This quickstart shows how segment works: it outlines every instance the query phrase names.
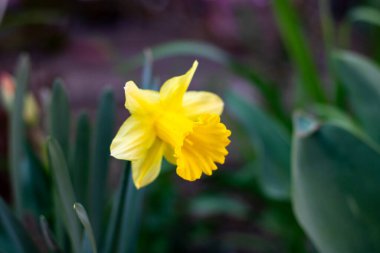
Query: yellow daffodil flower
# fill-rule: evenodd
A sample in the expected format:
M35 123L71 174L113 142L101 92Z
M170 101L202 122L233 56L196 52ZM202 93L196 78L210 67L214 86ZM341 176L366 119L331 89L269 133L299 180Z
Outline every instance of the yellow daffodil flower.
M216 163L223 164L228 153L226 147L231 142L228 138L231 133L220 120L220 116L223 110L223 102L220 97L213 93L201 91L187 91L189 85L198 65L196 60L192 67L186 74L169 79L164 83L159 91L139 89L134 82L130 81L125 84L125 106L131 115L121 126L110 147L111 155L117 159L130 160L132 164L132 175L137 189L147 185L157 178L161 168L161 163L164 156L171 163L177 165L176 173L185 180L193 181L200 178L202 174L211 175L213 171L217 169Z

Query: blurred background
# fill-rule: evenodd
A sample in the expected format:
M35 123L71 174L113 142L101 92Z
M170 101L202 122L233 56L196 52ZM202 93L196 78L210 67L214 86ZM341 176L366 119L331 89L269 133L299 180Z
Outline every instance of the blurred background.
M281 19L275 14L270 0L39 0L0 0L0 82L6 82L7 73L13 73L20 53L28 53L32 64L29 87L40 109L37 127L43 133L46 126L44 106L54 80L58 77L62 79L69 98L70 110L73 117L70 128L74 134L76 118L83 112L88 113L91 122L95 121L97 104L104 88L108 87L114 92L116 104L116 121L113 129L114 133L128 116L124 106L124 85L129 79L141 84L142 58L143 52L153 52L153 80L156 85L173 76L185 73L195 59L199 59L200 65L189 89L213 91L223 97L231 91L248 100L266 108L283 123L284 132L290 133L290 113L297 107L294 68L283 38ZM212 176L191 183L181 180L168 165L156 181L146 189L140 217L141 221L136 249L139 252L248 252L256 253L283 252L317 252L295 220L290 202L286 199L269 197L259 184L257 162L258 152L251 140L246 135L227 99L225 112L223 116L227 126L232 130L232 141L226 163ZM295 0L291 2L295 10L299 23L324 88L328 91L335 89L328 75L324 22L329 21L336 32L332 34L337 44L368 56L378 63L380 59L380 28L354 21L353 10L359 6L380 8L380 2L373 0ZM0 108L0 194L8 203L12 203L8 164L8 134L9 118L5 108ZM282 112L271 110L272 104L264 100L260 86L260 81L262 76L278 91ZM118 187L124 165L111 157L107 187L112 194ZM226 56L241 66L221 64L219 58ZM327 6L329 19L325 19L321 10L321 1ZM217 49L218 56L210 56ZM25 227L34 228L26 222ZM38 242L40 238L36 236L33 240Z

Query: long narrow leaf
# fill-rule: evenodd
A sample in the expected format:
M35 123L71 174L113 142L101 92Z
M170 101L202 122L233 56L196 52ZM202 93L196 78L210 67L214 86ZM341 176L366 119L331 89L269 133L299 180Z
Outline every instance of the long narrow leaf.
M142 75L142 81L141 79L142 87L145 89L153 89L153 87L149 87L153 84L152 76L153 68L153 54L151 49L146 49L148 50L144 50L144 61Z
M70 126L70 112L69 99L62 80L58 79L54 81L52 93L49 110L49 128L50 136L54 137L57 140L61 147L65 157L65 159L68 159L69 140Z
M334 96L335 104L339 107L343 108L345 105L345 94L344 89L341 83L337 80L332 57L332 53L336 46L336 42L334 36L335 32L335 28L332 16L332 12L330 8L331 4L330 5L330 0L319 0L319 4L320 8L319 9L324 42L325 54L326 64L328 68L329 80L328 80L331 85L334 85Z
M109 219L106 233L102 250L103 253L112 253L116 251L116 247L119 243L119 238L120 224L121 218L123 214L123 209L126 197L127 190L128 188L128 184L129 180L128 180L131 166L130 162L126 162L126 167L123 172L122 176L117 192L113 201L112 206L111 214Z
M74 210L75 210L78 217L82 224L85 229L85 231L91 243L92 251L92 253L97 253L97 246L94 236L91 224L88 217L87 213L84 207L79 203L75 203L74 206Z
M60 252L57 245L52 236L52 234L50 230L48 222L44 216L40 216L40 221L39 219L40 225L40 226L43 238L44 238L44 241L47 247L50 252Z
M79 227L78 221L76 217L75 213L72 207L76 201L71 181L69 175L69 173L66 161L63 152L58 143L55 139L51 137L47 142L49 161L53 176L53 180L59 197L60 205L63 209L61 211L62 217L56 217L63 219L67 231L70 238L72 251L74 253L80 253L80 243L81 233Z
M31 238L30 238L20 222L13 216L11 212L6 205L2 198L0 198L0 251L16 253L37 253L39 252L36 247L32 242Z
M89 204L87 202L88 184L89 173L90 159L90 147L91 129L89 119L87 114L81 113L78 119L76 130L75 146L71 155L71 167L70 165L71 176L75 193L78 200L80 202L85 206Z
M107 190L106 186L108 171L108 164L110 156L109 153L109 149L113 136L115 116L115 107L116 107L112 91L107 89L102 94L97 114L94 138L94 145L92 155L91 169L89 175L89 192L88 201L89 207L88 207L90 219L91 219L96 240L99 241L102 231L102 222L105 204L105 198Z
M16 84L16 92L12 110L11 114L10 125L10 159L9 157L10 165L10 170L12 182L12 189L15 212L18 217L21 217L22 209L22 201L20 176L21 174L21 164L24 158L25 154L24 146L25 138L25 127L23 119L24 100L29 76L30 66L30 62L28 57L24 55L20 57L15 76Z
M297 16L297 13L294 9L289 0L272 0L272 4L274 12L281 35L293 63L294 63L300 78L299 88L302 96L298 101L305 102L318 102L322 103L327 100L321 85L316 67L312 59L311 53L304 35L301 31L300 23Z
M21 169L22 169L21 173L19 176L22 181L22 192L23 208L27 211L33 213L36 218L41 214L49 213L52 209L51 196L46 192L50 192L51 188L51 180L46 172L46 168L35 153L31 144L27 142L24 144L26 152L25 157L23 160Z
M124 203L122 215L120 223L120 229L118 245L117 250L118 253L122 253L127 252L131 253L135 252L137 243L136 241L138 236L140 215L142 211L142 207L145 189L137 190L134 184L133 180L132 175L129 175L128 187ZM133 172L129 171L130 174Z
M50 136L56 139L62 149L65 159L68 159L69 140L70 124L70 114L69 99L67 94L64 88L62 80L58 79L53 82L53 89L48 113L48 127ZM60 204L59 198L57 192L53 192L54 212L55 217L56 217L54 226L57 237L58 242L64 249L65 247L66 236L63 230L62 220L60 219L61 215L61 211L63 208Z

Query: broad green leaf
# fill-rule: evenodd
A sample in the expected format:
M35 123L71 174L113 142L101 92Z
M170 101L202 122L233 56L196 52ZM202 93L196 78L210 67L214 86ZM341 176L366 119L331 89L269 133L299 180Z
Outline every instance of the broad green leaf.
M360 122L363 126L365 130L376 142L380 143L380 133L379 129L380 123L380 115L379 111L380 105L380 69L373 63L367 59L356 54L342 51L335 54L335 63L338 76L342 81L342 83L348 92L348 98L352 108Z
M37 253L39 252L26 231L23 227L21 223L13 215L6 205L2 198L0 198L0 251L7 253Z
M263 191L268 197L279 200L285 200L289 199L290 183L290 136L284 127L267 115L257 106L247 102L237 94L231 92L225 97L228 104L227 108L231 111L231 115L237 118L240 123L245 127L246 132L257 152L257 164L259 168L258 180Z
M84 207L79 203L75 203L74 206L74 210L75 210L78 217L82 224L85 229L85 231L91 243L92 251L92 253L97 253L97 246L94 236L91 224L88 217L87 213Z
M375 147L370 145L363 139L336 123L328 123L322 124L309 116L299 115L295 117L295 132L293 138L292 192L293 205L297 219L320 252L329 253L343 252L347 253L380 252L380 190L379 186L380 178L380 151Z
M25 157L24 142L25 144L25 126L23 118L24 100L28 82L30 69L30 59L24 55L20 57L15 73L16 88L13 106L10 117L10 133L9 140L10 150L9 155L10 169L14 206L17 217L21 217L23 207L22 203L21 175L22 162Z
M90 159L90 148L91 128L88 116L86 113L81 113L78 118L76 128L75 144L71 154L71 161L70 172L72 180L75 193L78 201L82 203L84 206L88 206L87 200L88 186Z
M65 227L69 236L71 243L71 248L73 253L80 253L80 243L81 233L78 222L73 206L75 202L75 197L74 192L70 178L68 169L66 161L62 150L59 145L58 141L51 137L47 142L48 154L50 166L52 172L54 185L55 185L58 196L59 203L62 208L60 211L61 216L55 218L62 220Z
M108 172L108 164L110 156L109 148L114 134L115 108L116 107L113 94L111 90L107 89L103 93L101 97L97 113L94 137L94 144L91 156L91 167L89 175L88 207L90 219L92 223L96 241L99 241L102 231L102 222L104 211L107 189L106 185Z
M332 106L324 105L316 104L318 105L314 105L311 109L312 113L315 114L316 118L317 118L325 122L327 122L332 123L348 130L364 137L365 135L366 134L362 133L360 128L354 120L348 115L342 111L337 108Z
M290 0L273 0L271 2L275 17L286 48L290 57L296 68L300 79L298 90L301 92L299 101L304 103L315 102L319 102L323 103L327 100L321 85L316 67L313 61L311 52L306 39L302 32L296 11L292 5Z

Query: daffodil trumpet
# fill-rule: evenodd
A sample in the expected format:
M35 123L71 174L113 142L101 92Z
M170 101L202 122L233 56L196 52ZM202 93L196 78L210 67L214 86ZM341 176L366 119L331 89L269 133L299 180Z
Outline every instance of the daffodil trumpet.
M184 75L171 78L164 83L159 91L139 89L135 83L131 81L127 82L124 88L125 92L125 106L131 115L122 125L112 142L110 147L111 155L117 159L130 160L132 164L132 174L135 186L139 188L146 186L156 179L160 171L163 157L169 162L177 166L176 171L179 176L188 181L193 181L200 178L202 174L211 175L217 168L217 164L223 164L228 153L226 148L230 142L229 137L231 133L219 119L224 107L222 99L214 93L202 91L187 91L198 65L196 60L189 71Z

